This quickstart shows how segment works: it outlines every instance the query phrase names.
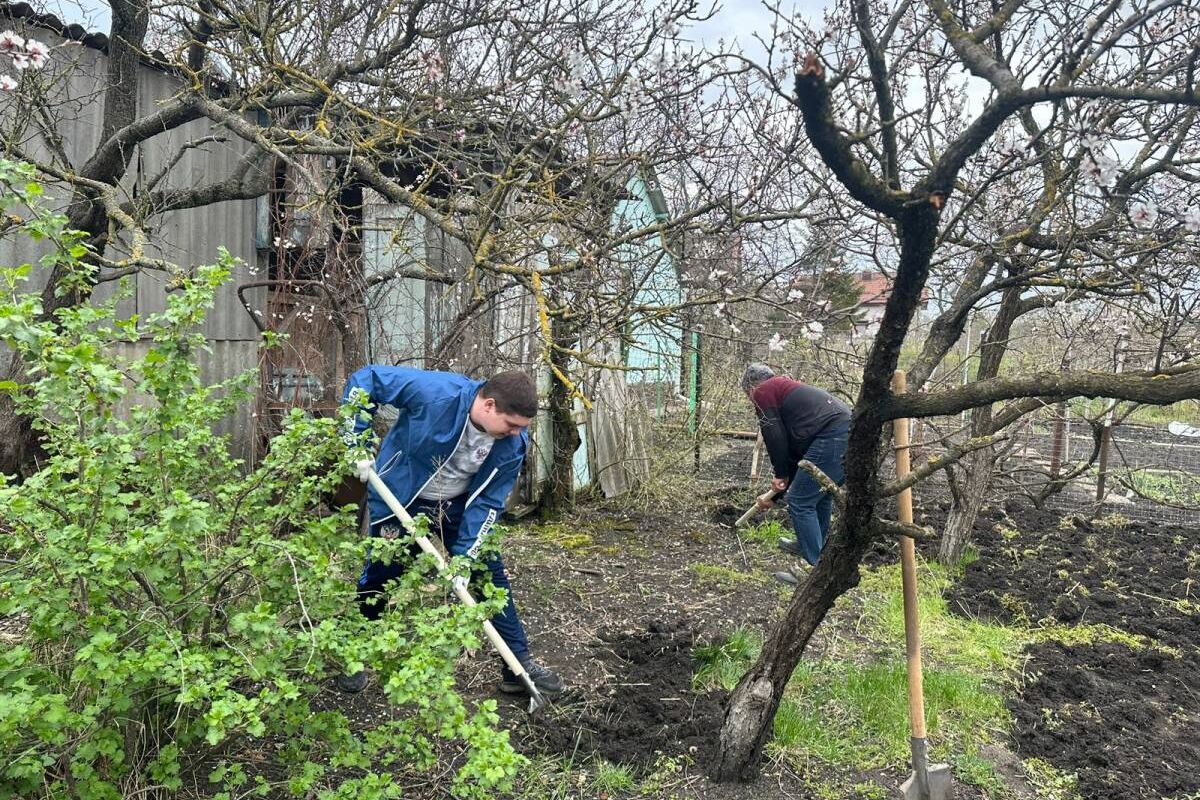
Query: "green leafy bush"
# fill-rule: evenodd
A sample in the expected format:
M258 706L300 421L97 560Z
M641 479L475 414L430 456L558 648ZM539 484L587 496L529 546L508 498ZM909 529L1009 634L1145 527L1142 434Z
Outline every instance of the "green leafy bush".
M503 604L500 592L471 610L422 589L432 568L424 559L398 582L382 622L366 623L357 612L352 581L367 551L348 512L322 514L322 502L349 471L351 456L339 435L342 419L314 419L294 411L262 462L248 472L212 428L248 396L252 373L217 386L203 385L193 355L206 346L196 329L235 262L223 251L217 264L174 275L164 312L119 321L111 304L82 304L42 317L40 295L22 290L35 269L60 269L67 289L87 287L91 270L80 236L64 229L65 219L44 209L30 167L0 160L0 205L10 223L7 235L36 240L46 254L39 264L0 268L0 341L23 356L26 377L0 385L38 429L48 456L25 482L0 475L0 617L22 626L16 643L0 652L0 796L104 798L178 796L186 790L228 798L254 795L365 798L398 796L404 773L425 771L449 748L463 751L451 791L462 797L483 797L509 784L521 761L497 727L493 700L470 708L454 689L453 665L464 649L477 647L480 622ZM327 684L331 674L373 667L392 707L381 725L353 728ZM401 557L407 543L375 541L373 558Z

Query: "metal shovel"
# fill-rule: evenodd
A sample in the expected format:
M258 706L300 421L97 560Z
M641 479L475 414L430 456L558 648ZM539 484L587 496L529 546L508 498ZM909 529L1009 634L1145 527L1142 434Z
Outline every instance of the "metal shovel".
M906 800L948 800L952 795L952 782L950 768L947 764L929 764L923 697L923 685L920 642L915 545L913 538L902 537L900 541L907 668L909 711L911 730L910 742L913 772L901 787L901 795ZM901 479L910 472L909 419L895 419L893 426L897 478ZM900 493L897 500L897 519L903 523L913 523L911 487ZM906 388L906 374L902 371L896 371L893 381L894 394L903 394Z
M367 473L367 482L377 493L409 533L413 534L419 547L434 558L439 574L446 576L447 565L441 554L426 537L417 535L414 521L402 505L374 470L370 468ZM548 703L521 664L501 637L489 619L483 622L484 631L489 641L508 667L524 685L530 696L529 714L534 715ZM474 606L478 604L465 585L457 581L452 581L453 589L460 602L467 606Z

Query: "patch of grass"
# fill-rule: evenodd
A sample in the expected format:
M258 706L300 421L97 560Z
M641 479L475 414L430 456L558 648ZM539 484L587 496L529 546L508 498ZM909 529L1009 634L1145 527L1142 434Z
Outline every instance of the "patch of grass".
M1140 469L1131 471L1121 479L1141 494L1154 500L1172 504L1193 506L1200 503L1200 483L1195 476L1185 471L1166 469Z
M936 669L959 669L983 675L991 675L1011 669L1028 638L1015 629L961 617L951 613L943 596L952 583L949 570L934 562L921 562L918 573L918 595L922 642L927 666ZM881 649L890 648L896 651L898 659L903 656L904 628L903 600L899 565L891 565L863 573L857 597L861 617L860 631Z
M774 749L780 756L799 762L815 759L828 764L865 769L904 765L909 757L909 727L905 670L902 663L859 665L819 660L800 664L789 687L789 697L776 719ZM942 758L954 752L978 756L979 747L987 741L989 735L1004 730L1008 719L1002 697L979 676L957 671L926 670L925 679L926 720L935 757Z
M1168 655L1177 657L1181 655L1179 651L1140 634L1136 634L1105 624L1087 624L1065 625L1055 622L1046 621L1038 627L1030 629L1028 633L1031 642L1040 642L1053 641L1068 645L1091 645L1099 643L1110 643L1119 644L1132 650L1155 649Z
M801 662L776 717L771 752L796 766L819 765L820 781L838 797L867 796L852 785L852 777L865 769L907 768L910 756L907 683L904 659L903 603L899 567L895 565L863 571L859 587L844 599L857 624L853 636L838 637L823 660ZM998 682L1016 666L1020 650L1030 639L1024 631L952 615L942 594L950 587L952 569L922 563L918 582L923 644L926 717L933 758L950 761L957 777L999 795L1004 787L1000 777L981 752L984 746L1002 736L1011 723ZM874 653L870 663L863 663L863 653Z
M762 575L736 570L722 566L699 563L689 564L689 569L697 578L700 584L713 586L723 589L732 589L744 584L763 584L766 580Z
M1019 537L1021 533L1019 529L1001 524L997 524L995 528L996 531L1005 542L1010 542Z
M950 763L953 775L959 780L982 788L989 797L1005 797L1008 793L1006 785L998 773L994 764L977 753L957 753L950 756Z
M710 690L715 688L732 689L756 658L761 650L762 636L756 632L746 628L738 628L723 642L697 646L693 651L693 656L700 666L695 674L693 681L697 689Z
M572 760L566 757L555 757L541 756L530 759L528 766L519 775L516 795L529 800L567 800L577 795L578 778L572 771Z
M551 522L533 526L530 530L535 537L544 542L552 543L573 554L582 554L594 550L594 539L592 535L567 524L559 522Z
M791 537L793 533L777 520L767 520L755 525L746 527L742 530L742 534L746 540L767 545L771 547L776 547L780 537Z
M962 571L976 562L980 559L980 554L978 549L973 543L968 543L965 547L957 565L957 570Z
M1127 528L1131 523L1130 518L1124 515L1118 513L1114 513L1094 519L1092 524L1096 527L1104 529L1119 530Z
M565 756L539 756L531 759L529 765L522 773L514 796L529 800L576 800L581 797L598 797L621 793L628 795L637 790L638 783L629 767L616 765L601 759L581 767L575 763L573 758Z
M613 764L602 760L596 764L593 786L598 792L609 793L631 791L637 783L628 767Z

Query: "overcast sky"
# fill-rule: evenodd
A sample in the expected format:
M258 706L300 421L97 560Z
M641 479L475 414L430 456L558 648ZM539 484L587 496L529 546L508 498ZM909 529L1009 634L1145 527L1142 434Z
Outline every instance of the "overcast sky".
M702 41L715 43L717 39L724 37L727 41L737 39L749 54L760 50L753 39L753 33L758 30L764 34L769 30L771 14L762 3L755 0L726 0L713 18L693 29L694 35ZM44 0L41 4L45 9L68 22L81 24L90 31L107 32L110 22L109 5L101 0ZM785 0L780 5L784 10L797 11L807 17L818 16L827 3L822 0L796 0L792 3Z

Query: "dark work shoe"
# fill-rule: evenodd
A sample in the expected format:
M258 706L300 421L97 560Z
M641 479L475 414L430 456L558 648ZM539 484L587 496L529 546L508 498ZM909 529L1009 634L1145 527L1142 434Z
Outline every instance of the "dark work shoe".
M532 658L527 657L520 660L523 668L532 680L538 691L544 695L552 697L561 694L564 689L562 679L554 672L532 660ZM528 694L527 688L521 680L505 665L502 670L502 679L499 687L502 692L509 694Z
M799 586L799 580L796 575L789 571L774 572L774 578L780 582L792 586Z
M353 694L360 692L367 686L369 674L367 670L364 669L352 674L342 674L337 677L335 683L338 690L344 693Z
M786 537L779 537L778 542L779 549L785 552L800 557L804 557L800 549L797 542L794 538Z
M806 564L802 563L786 571L782 571L774 573L774 578L784 584L795 587L807 578L812 568Z

